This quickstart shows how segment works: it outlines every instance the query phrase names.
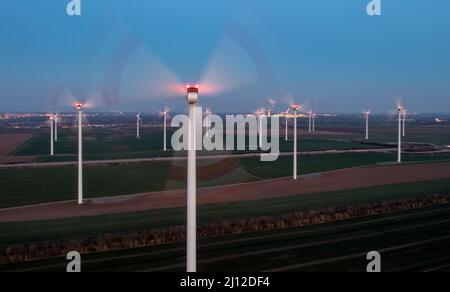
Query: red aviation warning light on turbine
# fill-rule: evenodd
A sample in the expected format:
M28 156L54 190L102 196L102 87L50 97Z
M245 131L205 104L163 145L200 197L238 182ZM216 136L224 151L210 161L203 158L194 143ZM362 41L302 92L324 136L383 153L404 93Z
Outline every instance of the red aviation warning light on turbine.
M196 86L191 85L187 84L189 85L186 85L188 96L188 100L189 104L195 103L194 104L198 102L199 85L194 85Z
M301 109L301 105L298 104L294 104L290 107L295 111L297 111Z

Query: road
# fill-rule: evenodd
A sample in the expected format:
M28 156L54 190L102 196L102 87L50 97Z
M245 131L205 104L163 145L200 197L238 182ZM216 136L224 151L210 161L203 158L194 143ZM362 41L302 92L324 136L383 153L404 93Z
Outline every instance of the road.
M183 161L188 158L185 156L177 156L175 157L159 157L147 158L125 159L98 160L84 161L83 164L88 166L103 165L127 164L153 162L176 161ZM65 161L63 162L38 162L14 164L0 164L0 169L25 168L41 168L52 167L73 166L77 165L77 161ZM367 149L345 150L334 150L314 151L300 152L299 155L316 155L333 154L356 153L389 153L397 151L392 148L385 148L383 149ZM214 155L198 155L197 159L200 160L221 159L234 158L251 158L260 157L260 153L249 153L245 154ZM279 156L289 156L293 155L293 152L282 152Z

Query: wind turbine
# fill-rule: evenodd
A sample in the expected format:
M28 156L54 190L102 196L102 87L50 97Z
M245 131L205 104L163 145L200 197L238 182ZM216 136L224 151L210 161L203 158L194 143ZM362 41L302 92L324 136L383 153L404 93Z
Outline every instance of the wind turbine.
M145 78L132 78L131 82L138 82L137 86L129 86L136 89L138 94L127 94L131 96L141 97L147 99L152 93L155 98L181 96L186 96L186 90L189 107L189 123L191 126L189 130L190 142L187 138L188 145L195 146L195 106L198 101L199 91L199 87L188 85L187 88L180 85L178 77L156 59L155 66L144 66L149 69L149 75L139 74ZM202 85L201 91L203 96L223 95L225 93L240 87L246 86L254 78L246 78L237 70L228 74L230 70L223 70L223 64L229 63L229 58L221 52L227 52L217 49L207 67L203 76L200 80ZM188 184L187 189L188 212L187 221L187 272L196 272L196 165L196 152L194 147L189 147L187 165L188 171L187 180ZM264 74L259 74L261 81L267 83L271 78L264 77ZM155 86L151 86L151 80L148 76L155 76L153 72L158 73L154 81ZM155 92L154 89L163 89L159 92ZM151 89L151 91L142 90L140 88ZM149 56L148 60L155 59ZM160 68L159 72L154 70ZM160 86L164 83L167 86ZM226 48L225 46L220 46Z
M315 123L317 115L316 113L312 113L312 132L315 132Z
M211 125L211 116L212 112L210 108L206 108L205 110L206 126L207 124L206 131L205 137L209 137L209 133Z
M163 118L163 124L164 129L163 140L163 151L167 151L167 119L169 111L167 108L162 112Z
M262 119L264 115L264 109L260 108L257 112L258 127L258 131L259 135L258 142L260 149L262 146Z
M78 203L79 205L83 204L83 149L82 136L83 138L82 129L83 125L82 124L82 118L83 104L79 103L77 103L75 107L78 113Z
M187 96L189 117L188 138L187 185L187 272L197 272L197 213L196 207L197 201L196 187L197 189L196 162L196 124L195 126L196 119L195 115L196 107L199 97L199 85L194 86L188 85L187 88Z
M399 104L397 108L398 114L398 158L397 162L400 163L402 162L401 156L402 154L402 144L401 146L402 140L402 117L404 113L404 107L400 105Z
M285 141L288 141L288 117L290 108L288 108L285 113Z
M139 139L141 138L140 131L140 126L142 122L141 116L140 115L142 114L138 113L136 116L136 128L137 132L136 136L138 140Z
M301 109L301 105L297 104L293 104L291 107L294 112L294 152L293 171L293 179L296 180L297 180L297 174L298 170L297 163L297 111Z
M54 133L55 131L54 136L54 141L57 142L58 142L58 126L59 116L60 115L56 114L54 116L54 128L55 126Z
M311 111L308 112L309 122L309 133L313 132L312 131L312 120L313 112Z
M272 114L272 112L275 112L276 104L277 106L277 101L275 99L271 98L269 98L268 101L269 106L266 112L267 112L267 113L268 118L271 118Z
M365 139L368 140L369 140L369 121L370 111L365 111L363 112L366 120L366 135Z
M50 139L50 155L53 156L54 156L54 115L52 114L49 115L50 127L51 132Z
M402 136L405 137L406 135L405 131L406 123L406 116L407 114L405 109L403 112L403 119L402 132Z

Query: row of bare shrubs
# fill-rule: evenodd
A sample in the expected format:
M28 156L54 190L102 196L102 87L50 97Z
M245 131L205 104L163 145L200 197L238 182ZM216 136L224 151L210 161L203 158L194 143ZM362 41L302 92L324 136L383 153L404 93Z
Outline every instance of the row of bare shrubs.
M380 203L364 204L356 206L297 212L286 215L257 217L244 219L229 220L205 224L198 227L198 238L253 232L274 230L332 222L358 217L387 213L402 210L450 203L450 194L432 195L420 198L395 200ZM75 240L52 242L44 242L33 244L15 245L0 249L0 264L13 263L64 256L70 251L77 251L83 254L87 254L119 250L124 249L145 247L185 241L185 226L175 226L170 228L148 230L123 234L109 234Z

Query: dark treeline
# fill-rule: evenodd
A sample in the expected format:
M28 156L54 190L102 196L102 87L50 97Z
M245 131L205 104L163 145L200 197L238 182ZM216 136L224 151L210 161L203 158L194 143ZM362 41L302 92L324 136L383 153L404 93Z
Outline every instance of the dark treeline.
M265 231L278 230L333 222L360 217L388 213L408 209L421 208L450 203L450 194L434 194L421 198L393 200L380 203L363 204L361 205L291 213L286 215L257 217L244 219L239 219L208 223L198 227L198 237L201 238ZM181 225L162 229L156 229L126 234L109 234L76 240L52 242L44 242L33 244L15 245L0 249L0 264L15 263L43 259L63 257L70 251L77 251L83 254L88 254L154 246L185 241L185 226Z

